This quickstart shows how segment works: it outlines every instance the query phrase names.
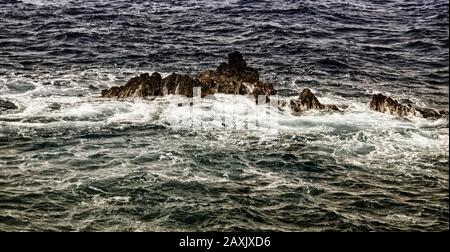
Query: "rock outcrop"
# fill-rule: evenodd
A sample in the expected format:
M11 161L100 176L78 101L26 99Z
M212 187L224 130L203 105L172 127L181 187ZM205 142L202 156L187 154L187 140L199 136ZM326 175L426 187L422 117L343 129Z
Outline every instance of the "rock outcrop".
M426 118L437 119L435 118L448 117L449 115L449 111L445 110L438 110L431 108L427 108L415 107L415 110L419 112L422 116L422 117Z
M325 105L319 102L319 101L316 96L312 93L310 89L306 88L300 93L300 94L298 98L290 101L290 106L293 111L298 112L303 112L309 110L325 110L336 111L340 111L338 107L335 105Z
M15 104L11 102L6 100L0 99L0 113L4 111L17 109L18 108Z
M400 104L397 100L395 100L380 93L373 95L369 105L371 110L380 112L385 113L389 113L393 115L397 115L401 117L405 117L412 114L412 115L415 114L414 108L412 106L408 105L404 105Z
M202 92L201 97L217 93L248 95L256 96L265 95L268 102L270 95L276 94L276 92L271 84L264 83L259 80L259 75L257 70L248 66L241 53L237 52L233 52L228 55L228 62L220 64L216 70L207 70L199 73L193 77L185 74L180 74L174 73L162 79L160 74L155 72L151 76L146 73L131 79L123 86L110 88L102 91L102 96L105 97L125 98L130 97L140 97L159 96L172 94L177 95L183 95L189 97L193 97L193 87L201 87Z
M390 97L384 95L380 93L373 95L369 105L371 110L384 113L387 113L401 117L416 116L420 116L424 118L439 118L444 116L448 116L448 111L443 110L439 111L431 108L427 108L415 107L409 104L405 105L401 104L396 100Z
M102 97L117 98L144 97L149 97L169 95L183 95L189 97L194 97L194 88L198 87L201 88L201 97L212 95L217 93L241 95L248 95L254 98L257 103L261 102L266 103L270 102L270 96L275 95L276 91L272 84L262 82L259 78L259 73L255 68L248 66L241 53L237 52L228 53L228 61L219 65L216 70L205 70L193 76L185 74L172 73L164 78L157 72L151 74L145 73L130 79L124 86L112 87L101 92ZM415 107L409 104L405 105L390 97L380 94L374 94L370 103L370 109L376 111L384 113L388 113L402 117L407 117L411 115L427 118L439 118L443 116L448 116L448 111L440 111L430 108L425 108ZM298 98L291 100L279 99L277 102L280 110L290 107L292 111L299 113L310 110L341 111L336 105L328 105L320 103L316 96L312 93L310 89L306 88L300 93ZM6 101L0 100L0 111L7 109L16 108L14 104Z

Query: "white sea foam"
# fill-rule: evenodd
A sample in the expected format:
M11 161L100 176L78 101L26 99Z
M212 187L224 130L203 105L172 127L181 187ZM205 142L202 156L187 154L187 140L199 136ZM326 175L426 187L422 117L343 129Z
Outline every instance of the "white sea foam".
M100 98L98 93L88 89L88 83L78 84L77 79L95 76L95 86L109 87L115 85L115 75L111 72L87 70L79 75L69 73L60 77L65 86L42 85L46 80L45 76L32 84L36 87L24 92L11 91L6 84L12 80L13 76L2 77L0 84L1 98L5 97L17 104L19 108L17 112L0 115L0 136L4 137L11 133L5 129L14 130L24 136L45 128L57 132L59 127L75 131L89 128L91 133L105 126L119 127L123 124L137 123L165 125L171 129L193 131L208 134L213 131L218 137L220 143L226 146L231 143L246 147L248 134L252 134L262 142L269 142L285 135L300 136L305 137L306 144L320 148L332 149L331 155L339 162L350 164L369 166L385 166L394 165L400 169L417 169L417 164L427 166L426 161L421 161L427 156L435 156L448 161L449 139L447 118L432 120L416 117L401 119L391 115L374 112L369 109L368 100L361 98L346 98L336 95L323 95L318 97L321 102L327 104L336 104L345 110L341 112L332 112L311 111L295 116L288 106L282 110L266 105L257 105L250 97L218 94L212 99L189 99L185 97L173 95L151 99L120 100ZM68 96L64 94L78 91L81 96ZM136 71L131 69L115 70L129 73ZM278 144L285 146L291 143L283 141ZM27 78L14 80L17 81L29 81ZM268 146L277 147L273 144Z

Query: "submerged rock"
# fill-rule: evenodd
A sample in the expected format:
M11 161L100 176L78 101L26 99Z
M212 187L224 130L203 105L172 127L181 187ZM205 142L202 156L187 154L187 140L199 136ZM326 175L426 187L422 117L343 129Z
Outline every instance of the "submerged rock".
M259 75L257 70L248 66L241 53L237 52L233 52L228 55L228 62L220 64L216 70L206 70L192 77L186 74L180 74L174 73L162 79L158 73L154 73L150 76L149 74L142 74L129 80L124 86L114 87L102 91L102 97L120 98L157 96L173 94L178 95L184 95L188 97L193 97L193 87L201 87L201 97L217 93L246 95L247 94L255 96L262 95L269 96L275 94L276 92L271 84L262 83L259 79Z
M268 84L264 83L259 80L259 74L257 70L251 67L249 67L243 58L242 54L238 52L233 52L228 55L228 63L221 63L216 70L207 70L200 73L195 77L200 81L202 89L202 93L208 94L219 93L229 94L252 95L256 98L257 96L262 95L268 96L276 94L272 84Z
M420 116L424 118L439 118L444 116L448 116L448 111L443 110L439 111L435 109L431 108L427 108L415 107L410 104L403 105L396 100L390 97L384 95L380 93L373 95L369 105L371 110L384 113L387 113L401 117L416 116Z
M53 110L57 110L61 109L61 104L57 103L54 102L54 103L49 104L48 107L49 109Z
M283 110L284 110L285 107L287 107L288 103L286 100L282 99L278 99L278 109Z
M0 112L6 111L9 110L13 110L18 108L15 104L11 102L6 100L0 99Z
M300 93L300 94L298 98L290 101L290 106L293 111L298 112L303 112L309 110L324 110L339 111L339 108L335 105L325 105L319 102L319 101L316 96L312 93L310 89L306 88Z
M145 73L130 79L125 85L121 86L112 87L101 92L102 97L116 98L149 97L169 95L181 95L189 97L194 97L194 88L201 88L201 97L212 95L219 93L241 95L248 95L254 98L257 104L258 102L270 103L270 96L277 94L272 84L266 83L259 80L259 72L254 68L249 66L240 52L236 51L228 54L228 61L220 64L216 70L206 70L192 76L185 74L173 73L163 78L159 73L155 72L151 74ZM444 116L448 116L448 111L439 111L434 109L414 107L410 104L404 105L389 97L379 94L375 94L370 102L370 107L372 110L404 117L411 115L419 115L426 118L438 118ZM281 110L289 106L296 113L313 110L342 111L335 105L327 105L320 102L310 89L306 88L299 95L299 97L290 101L286 100L278 99L278 108ZM4 100L0 100L0 111L18 108L12 103Z

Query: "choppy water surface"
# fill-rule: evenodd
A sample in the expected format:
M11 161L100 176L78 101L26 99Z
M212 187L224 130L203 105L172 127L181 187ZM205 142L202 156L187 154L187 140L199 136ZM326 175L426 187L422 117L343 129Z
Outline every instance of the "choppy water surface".
M448 110L449 51L448 46L448 1L325 1L106 1L0 0L0 98L14 102L20 109L0 115L0 230L109 230L118 231L281 230L285 231L448 230L449 216L449 139L448 118L432 121L419 118L400 120L392 116L368 111L368 103L372 93L382 92L406 102ZM173 104L178 97L121 101L99 98L101 89L123 84L130 77L139 73L157 71L164 73L179 72L194 73L202 69L215 68L234 49L241 51L251 65L257 67L264 81L276 83L280 94L293 97L304 87L311 87L322 102L346 106L346 112L332 114L313 112L297 117L287 111L267 113L244 97L218 95L216 100L204 100L202 117L189 117L192 107ZM246 120L258 121L258 127L243 129ZM279 125L277 135L272 134L273 125Z

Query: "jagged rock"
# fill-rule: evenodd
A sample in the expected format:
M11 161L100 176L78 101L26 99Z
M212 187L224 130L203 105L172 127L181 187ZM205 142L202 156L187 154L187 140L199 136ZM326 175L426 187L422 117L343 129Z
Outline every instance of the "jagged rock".
M380 93L373 95L370 104L370 109L374 111L385 113L389 113L400 117L415 116L421 116L424 118L439 118L444 116L448 116L448 111L443 110L439 111L435 109L431 108L414 107L410 104L405 105L401 104L396 100L390 97L384 95Z
M113 87L108 90L102 90L102 97L115 97L119 98L134 97L138 97L155 96L162 95L162 91L161 82L162 82L161 75L155 71L151 76L147 73L142 74L139 76L131 78L124 86L117 87Z
M319 102L315 95L312 93L310 89L307 88L302 91L297 99L290 102L292 110L296 112L300 112L313 109L325 109L325 106Z
M183 75L174 73L161 80L159 73L155 73L150 76L147 74L142 74L129 80L124 86L118 87L113 87L108 90L102 90L102 97L114 97L118 98L156 96L162 95L177 94L192 97L193 93L192 89L195 87L201 87L201 97L217 93L234 94L242 94L240 95L250 94L256 97L259 95L267 95L266 100L269 101L268 96L272 95L276 93L272 85L263 83L259 81L259 75L257 70L247 65L241 53L237 52L233 52L228 55L228 62L220 64L216 70L206 70L192 77L188 75Z
M214 71L209 70L202 73L200 78L203 83L211 84L212 82L214 87L217 87L217 93L234 94L250 94L254 86L258 84L259 80L259 75L256 69L247 66L247 64L243 58L242 54L238 52L233 52L228 55L228 63L224 63L220 64L218 68Z
M297 112L301 112L314 109L317 110L326 110L324 109L330 110L339 111L339 108L335 105L325 105L319 102L319 101L316 96L312 93L310 89L306 88L300 93L300 94L298 98L290 101L290 106L293 111Z
M104 97L118 97L119 94L122 89L122 86L118 87L111 87L111 88L106 90L102 90L101 94L103 98Z
M237 81L242 82L254 83L259 81L259 75L256 69L247 66L247 64L243 58L242 54L236 51L228 54L228 64L223 63L218 67L217 72L219 74L227 74L231 77L234 77Z
M424 118L438 118L446 116L450 115L449 114L449 112L445 110L441 110L439 111L435 109L431 108L427 108L415 107L415 110L419 112Z
M52 110L59 110L61 107L62 106L58 103L52 103L48 105L48 108Z
M9 110L13 110L18 108L15 104L11 102L6 100L0 99L0 112L6 111Z
M334 111L341 111L341 109L339 109L336 105L332 104L330 105L325 105L327 109Z
M376 111L384 113L389 113L393 115L397 115L401 117L405 117L412 114L415 114L414 108L413 108L409 105L404 105L400 104L397 100L395 100L390 97L384 96L384 95L380 93L378 94L373 95L372 99L370 102L370 109Z
M276 92L271 84L266 84L259 82L252 88L251 93L254 97L256 101L257 105L258 103L258 97L261 96L265 96L265 101L266 103L270 102L270 98L269 97L276 94Z
M261 101L260 96L265 96L265 103L270 102L270 96L275 95L276 91L272 84L264 83L259 80L259 74L256 69L248 66L241 53L237 52L233 52L228 55L228 61L219 65L216 70L209 70L203 71L194 76L174 73L164 78L156 72L151 75L145 73L130 79L124 86L114 87L101 91L102 97L120 98L158 96L174 94L192 97L195 87L201 87L201 97L209 96L218 93L248 95L254 97L257 103ZM370 107L372 110L404 117L411 115L417 115L427 118L438 118L444 116L448 116L448 111L426 108L414 107L410 104L404 105L389 97L379 94L375 94L370 102ZM335 105L325 105L320 102L310 89L307 88L302 91L297 99L292 100L288 103L286 100L278 99L278 107L281 111L289 104L291 109L295 112L301 112L314 109L317 110L342 111ZM0 100L0 111L18 108L12 103L4 100Z
M287 104L288 104L286 100L282 99L279 99L278 102L278 106L279 108L283 108L287 106Z
M181 79L178 77L181 75L174 73L173 73L162 80L162 95L165 95L174 94L176 89L177 89L177 79Z
M215 71L211 70L207 70L197 74L195 77L200 83L202 89L201 90L201 96L203 97L208 95L212 95L218 92L218 84L214 81Z

